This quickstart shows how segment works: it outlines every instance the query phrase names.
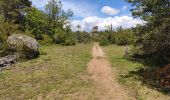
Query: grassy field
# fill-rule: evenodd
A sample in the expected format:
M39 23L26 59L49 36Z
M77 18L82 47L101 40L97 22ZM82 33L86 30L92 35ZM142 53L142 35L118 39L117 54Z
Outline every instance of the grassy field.
M88 63L91 59L91 49L94 44L79 44L75 46L64 46L56 45L46 46L42 46L41 49L47 55L42 55L36 59L18 63L0 72L0 100L29 100L27 99L34 100L55 100L53 99L62 100L79 100L83 99L88 100L94 100L93 91L95 87L92 80L89 77L87 66ZM130 95L135 96L137 100L170 100L170 96L168 94L164 94L156 90L145 84L140 80L139 76L130 74L132 72L136 72L140 70L138 69L145 68L143 64L138 62L130 61L124 58L125 46L110 45L110 46L103 47L104 51L112 65L112 69L117 70L117 78L120 83L126 88L130 91Z
M136 97L137 100L170 100L170 96L167 94L163 94L163 93L151 88L142 82L141 81L139 77L139 76L129 74L132 72L136 72L140 70L138 69L144 68L144 65L141 63L133 61L130 61L124 58L125 49L128 48L124 46L120 46L113 45L104 47L103 48L106 54L112 65L113 69L116 69L118 72L117 78L118 80L122 85L130 90L130 94Z
M48 99L52 100L57 99L57 100L64 99L68 99L81 98L91 86L91 81L88 77L87 66L86 66L89 61L90 61L91 57L90 52L91 52L92 44L79 44L75 46L55 46L57 45L45 46L41 47L42 51L44 51L48 54L42 55L38 58L36 59L23 62L20 62L16 64L11 67L0 72L0 100L14 100L35 99L33 100L42 99Z

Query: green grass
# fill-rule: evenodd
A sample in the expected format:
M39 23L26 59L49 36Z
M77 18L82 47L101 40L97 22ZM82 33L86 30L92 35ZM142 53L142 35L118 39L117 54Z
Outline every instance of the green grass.
M57 45L45 46L41 47L42 51L47 53L47 55L42 55L38 58L36 59L23 62L20 62L12 66L11 67L0 72L0 100L14 100L35 99L33 100L42 99L61 99L76 98L80 95L87 94L84 91L88 90L89 87L90 89L91 83L90 79L88 79L87 75L87 64L90 60L91 58L90 51L91 53L92 44L79 44L75 46L55 46Z
M153 89L146 85L142 83L138 76L133 75L129 74L129 73L133 71L134 72L138 71L140 68L144 68L144 66L143 64L138 62L130 61L124 58L124 54L127 47L128 46L123 46L111 45L109 46L103 47L104 50L107 56L111 63L114 70L117 70L118 75L117 76L118 81L125 87L129 89L130 90L130 94L136 97L137 100L170 100L170 96L164 94L154 89Z

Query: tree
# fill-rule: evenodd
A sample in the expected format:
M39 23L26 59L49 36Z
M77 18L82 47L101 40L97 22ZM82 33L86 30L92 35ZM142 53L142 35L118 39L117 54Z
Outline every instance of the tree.
M138 33L138 35L137 33L138 38L135 44L135 46L139 49L138 51L142 52L142 54L137 53L137 55L142 56L148 59L157 64L165 64L170 62L170 21L170 8L170 1L168 0L126 0L133 5L133 9L131 10L134 17L138 17L146 21L146 24L137 29Z
M70 31L70 27L67 27L69 23L68 19L73 15L73 12L70 10L66 11L62 10L62 2L59 0L49 0L48 4L47 4L45 9L46 11L48 23L47 25L48 25L47 27L48 31L47 33L52 37L53 37L55 43L58 43L67 45L71 45L75 44L75 35L72 34L72 31ZM69 42L71 43L68 43Z
M78 33L80 31L81 27L79 24L75 27L77 27Z
M48 4L47 4L45 9L47 14L48 14L48 23L50 26L55 23L55 22L59 20L59 16L61 15L62 10L62 6L61 1L55 0L49 0Z
M27 8L31 7L31 2L28 0L1 0L0 4L0 8L2 8L2 12L5 17L5 20L8 21L14 21L15 23L19 23L22 19L24 17L24 13L23 15L25 9L29 9Z
M47 16L44 12L37 9L37 8L34 7L30 9L25 16L25 20L22 26L23 31L28 32L30 31L35 37L37 40L42 40L43 37L41 36L46 33L47 33L48 30L45 28L48 26L47 21Z
M62 2L59 0L49 0L49 1L45 8L46 12L48 16L48 23L49 27L53 28L58 27L62 28L61 29L63 28L65 24L67 24L68 21L67 21L69 17L71 17L73 14L74 13L70 10L66 11L66 13L63 9L62 11Z
M53 35L55 34L55 28L56 28L60 29L64 31L63 27L68 23L68 18L72 16L73 14L71 10L66 11L62 10L62 4L60 0L49 0L49 1L45 8L47 16L48 16L48 30L50 30L48 34Z
M118 27L116 31L114 37L115 35L115 43L118 45L129 45L133 43L135 39L134 33L133 33L132 29L123 29L122 27Z

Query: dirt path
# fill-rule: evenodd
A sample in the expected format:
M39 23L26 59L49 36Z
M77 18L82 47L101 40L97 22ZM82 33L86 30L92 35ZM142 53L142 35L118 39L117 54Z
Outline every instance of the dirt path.
M109 63L105 56L104 52L102 50L98 44L96 43L93 48L92 51L93 58L88 65L88 70L91 77L94 82L95 86L94 94L93 96L98 100L134 100L134 99L129 97L125 90L119 85L116 79L116 75L111 68Z

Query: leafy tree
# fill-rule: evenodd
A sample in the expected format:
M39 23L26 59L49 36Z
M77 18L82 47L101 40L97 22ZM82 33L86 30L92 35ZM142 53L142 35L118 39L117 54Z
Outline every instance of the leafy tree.
M45 11L46 9L47 19L47 24L48 22L46 29L47 27L48 32L47 33L53 38L55 43L58 43L67 45L71 45L75 44L75 37L76 36L72 35L71 29L68 25L69 23L68 19L73 15L73 12L70 10L66 11L62 10L62 2L59 0L49 0L48 4L46 6ZM68 43L69 42L71 43Z
M127 0L128 2L132 4L133 7L132 12L133 16L138 17L144 20L146 23L145 25L137 28L136 30L138 38L135 44L136 48L138 48L137 52L138 51L140 51L140 53L136 53L136 55L144 57L148 59L157 64L165 64L170 62L170 21L170 8L170 1L168 0Z
M5 16L5 20L8 21L13 21L17 23L21 22L24 16L24 12L25 12L24 10L29 8L30 6L31 8L31 2L28 0L1 0L0 4L0 8L2 8L3 15Z
M115 33L115 43L118 45L129 45L133 43L135 39L134 33L133 33L131 29L123 29L122 27L118 27L116 32Z
M106 27L108 28L104 31L100 32L99 33L99 34L97 38L99 39L100 45L105 46L110 44L114 44L114 43L118 45L128 45L132 44L135 40L135 36L132 30L133 29L123 29L122 27L118 27L115 32L111 27L111 25Z
M55 34L54 33L52 30L57 27L58 28L63 29L64 25L65 25L69 22L66 20L69 20L67 19L73 15L73 12L70 10L66 11L66 13L63 9L62 11L62 4L60 0L49 0L48 4L46 5L46 9L45 9L48 16L48 27L49 25L48 29L52 31L49 32L49 34L53 35L51 34Z
M61 1L56 0L58 1L54 0L50 0L46 6L46 10L45 8L47 15L48 13L48 23L51 27L54 23L55 25L57 20L58 21L62 11L62 6Z
M37 40L42 40L43 38L43 36L42 35L47 33L48 31L46 27L48 26L47 21L47 15L43 12L39 10L34 7L30 9L25 16L25 20L22 26L23 32L24 30L27 34L27 32L30 33L28 32L32 33Z

